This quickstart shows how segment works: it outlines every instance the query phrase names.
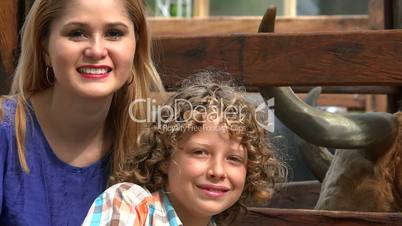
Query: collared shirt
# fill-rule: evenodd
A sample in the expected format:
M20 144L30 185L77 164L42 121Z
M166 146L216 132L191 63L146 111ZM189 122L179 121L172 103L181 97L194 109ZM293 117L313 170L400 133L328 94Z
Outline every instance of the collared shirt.
M121 183L113 186L108 189L96 199L92 205L82 226L103 226L105 225L120 226L183 226L165 192L161 190L157 192L151 193L138 185L130 183ZM210 221L209 226L216 226L216 224Z

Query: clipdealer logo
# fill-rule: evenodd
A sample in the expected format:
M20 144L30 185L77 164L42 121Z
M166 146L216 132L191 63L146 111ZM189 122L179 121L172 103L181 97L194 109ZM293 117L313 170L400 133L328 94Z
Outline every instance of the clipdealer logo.
M192 103L184 99L176 99L173 106L167 105L157 105L155 99L147 98L145 99L137 99L131 102L129 108L129 114L132 121L139 123L153 123L157 122L159 129L165 123L174 121L181 123L191 119L199 123L203 123L206 120L215 120L218 118L230 119L234 116L240 123L246 116L243 109L246 106L229 105L224 108L223 103L218 106L212 105L207 108L204 106L193 106ZM274 107L275 102L273 97L255 107L255 119L258 125L272 134L274 131L274 120L275 122ZM133 110L137 104L145 104L146 108L146 113L145 118L137 118ZM179 111L179 107L183 107L183 105L187 105L186 109L189 109L189 114L180 119L174 118L176 115L175 113ZM202 113L206 115L202 120L198 117L195 116L194 112ZM162 112L164 113L162 118Z

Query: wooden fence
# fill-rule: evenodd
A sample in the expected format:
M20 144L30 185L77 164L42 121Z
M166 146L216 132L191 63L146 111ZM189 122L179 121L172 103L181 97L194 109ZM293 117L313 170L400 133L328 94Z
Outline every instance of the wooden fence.
M253 33L239 34L179 35L164 34L155 39L155 60L163 81L168 89L173 89L178 82L196 72L207 68L230 72L234 78L244 83L249 90L255 90L260 87L269 86L298 86L299 91L305 91L307 86L325 86L326 92L384 94L388 95L390 111L397 111L401 100L402 72L402 30L383 30L333 31L325 32L262 34ZM402 215L398 213L368 213L321 211L289 209L252 208L247 216L239 220L235 225L397 225L401 225ZM6 93L9 86L10 76L15 66L15 58L18 54L18 30L21 25L20 19L32 1L1 0L0 5L0 93ZM384 28L399 28L400 0L371 0L367 27L379 29ZM303 186L293 191L302 196Z

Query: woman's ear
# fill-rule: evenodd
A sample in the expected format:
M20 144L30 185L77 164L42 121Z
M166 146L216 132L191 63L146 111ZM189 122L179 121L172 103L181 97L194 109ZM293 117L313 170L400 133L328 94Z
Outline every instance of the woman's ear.
M45 61L46 66L52 67L51 66L50 57L49 56L47 52L48 51L45 51L42 53Z
M42 53L46 66L50 67L52 66L49 55L46 48L45 50L44 48L44 51Z
M41 44L42 49L41 47L42 51L43 49L42 54L42 55L44 59L46 66L52 67L51 66L52 64L51 63L48 51L48 44L47 46L48 41L46 40L47 41L43 41Z

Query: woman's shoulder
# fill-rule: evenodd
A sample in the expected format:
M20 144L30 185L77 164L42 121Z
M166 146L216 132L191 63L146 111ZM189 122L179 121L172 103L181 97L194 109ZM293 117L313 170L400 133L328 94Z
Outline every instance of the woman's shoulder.
M0 99L0 127L9 126L13 124L15 116L17 103L17 97L15 96L1 96Z

